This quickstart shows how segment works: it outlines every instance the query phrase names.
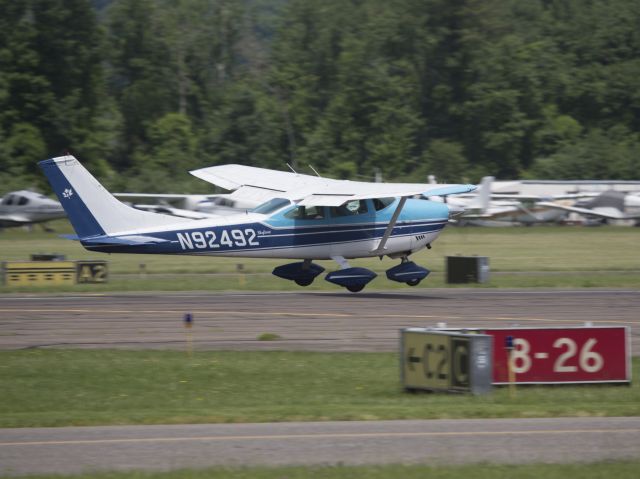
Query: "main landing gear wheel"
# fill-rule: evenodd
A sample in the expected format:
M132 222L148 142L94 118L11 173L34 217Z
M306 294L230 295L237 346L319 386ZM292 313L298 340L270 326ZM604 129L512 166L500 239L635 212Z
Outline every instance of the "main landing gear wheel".
M313 283L314 279L312 278L310 279L296 279L294 280L297 285L305 287L310 285Z
M418 285L424 278L428 276L429 272L426 268L421 267L410 261L402 259L404 260L398 265L386 271L386 275L388 279L413 287Z
M363 290L365 286L364 284L360 285L355 285L345 286L347 290L354 293L359 292Z

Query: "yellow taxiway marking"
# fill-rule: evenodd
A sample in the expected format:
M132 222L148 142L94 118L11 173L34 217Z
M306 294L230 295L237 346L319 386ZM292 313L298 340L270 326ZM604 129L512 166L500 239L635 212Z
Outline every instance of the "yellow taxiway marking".
M532 435L592 434L615 433L640 433L640 428L630 429L576 429L554 430L544 430L486 431L434 432L347 433L262 435L234 435L212 436L180 437L138 438L103 439L70 440L32 441L6 442L0 442L0 447L14 446L78 445L159 442L186 442L209 441L240 441L263 440L320 439L382 438L393 437L448 437L456 436L479 437L509 435L523 436Z
M42 309L22 309L0 308L0 313L41 313L45 312L52 313L90 313L113 314L157 314L180 315L184 314L186 310L137 310L91 309L52 308ZM227 311L205 310L190 310L191 314L206 315L246 315L269 316L287 316L353 318L360 318L361 314L349 313L298 312L286 312L278 311L274 312L256 311ZM367 316L367 319L374 318L393 318L416 319L435 319L454 320L465 319L457 316L417 315L387 315L373 314Z
M160 314L183 315L189 308L181 310L117 310L95 309L60 309L48 308L46 309L0 309L0 313L5 312L23 313L26 312L36 313L45 312L68 313L90 313L113 314ZM318 313L286 312L243 311L226 311L204 310L190 310L191 314L212 315L244 315L248 314L266 316L316 316L339 317L352 317L356 316L355 314L335 313Z
M472 321L497 321L567 323L585 324L585 320L542 318L514 317L472 317L429 315L421 315L377 314L369 314L365 319L383 318L424 319L437 319L443 321L465 320ZM0 313L84 313L117 314L149 314L182 315L187 310L138 310L116 309L83 309L61 308L32 309L10 308L0 308ZM191 314L204 315L221 315L234 316L241 315L302 317L353 318L360 318L361 314L351 313L331 313L317 312L277 311L273 312L263 311L229 311L207 310L190 310ZM593 323L628 324L636 325L639 321L597 320L589 321Z

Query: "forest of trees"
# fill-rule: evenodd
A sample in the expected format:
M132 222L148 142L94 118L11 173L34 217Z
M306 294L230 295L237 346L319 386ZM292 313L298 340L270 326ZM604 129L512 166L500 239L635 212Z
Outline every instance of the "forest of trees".
M325 176L372 180L377 171L387 180L425 181L429 173L441 180L476 182L487 173L499 178L600 179L640 179L640 2L634 0L23 0L0 0L0 182L3 191L34 186L48 191L35 163L70 151L112 188L153 192L203 192L211 186L190 177L188 169L232 162L286 170L286 162L305 172L310 164Z

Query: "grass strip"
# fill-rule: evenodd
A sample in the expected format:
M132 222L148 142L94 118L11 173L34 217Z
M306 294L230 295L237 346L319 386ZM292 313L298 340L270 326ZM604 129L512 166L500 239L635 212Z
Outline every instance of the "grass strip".
M0 351L0 427L31 427L88 425L259 422L345 420L591 416L640 416L640 359L634 359L633 386L594 385L521 387L514 398L503 388L495 388L492 394L481 396L437 394L407 394L400 387L398 354L385 353L236 352L212 351L195 352L191 355L177 351L79 350L42 350Z
M270 274L264 273L256 275L242 275L216 274L212 275L180 274L160 277L152 275L142 278L134 274L112 279L106 284L87 284L68 286L38 286L0 287L0 293L93 293L126 292L189 291L208 291L212 292L229 291L343 291L320 277L310 287L302 288L288 281L275 278ZM571 272L556 274L526 274L492 273L489 283L448 285L443 273L433 273L416 288L424 288L460 287L491 288L607 288L640 289L640 271L631 273L603 272ZM407 284L388 281L384 275L384 271L378 271L378 277L367 286L366 292L408 290Z
M570 478L593 479L637 479L640 468L640 461L617 461L585 464L542 464L520 465L498 465L488 464L453 466L407 465L296 467L280 467L212 468L200 470L182 470L158 473L150 472L115 472L74 475L50 475L22 476L31 479L61 479L65 478L82 479L229 479L386 479L454 479L470 477L476 479L563 479Z
M433 272L419 287L445 287L445 256L462 255L488 256L491 270L490 281L480 287L609 287L640 288L640 256L638 248L639 228L605 227L457 228L449 227L435 243L432 250L424 250L412 256L412 260L429 268ZM69 259L108 259L111 279L105 284L62 287L14 287L0 286L0 293L25 291L86 292L131 291L202 290L218 291L223 290L301 290L298 286L288 281L273 278L270 274L274 267L285 264L288 260L200 257L160 255L100 254L86 251L76 242L61 239L54 233L28 232L11 228L0 235L0 261L28 260L32 253L56 253L65 255ZM370 258L353 260L353 265L370 268L380 276L368 286L368 290L406 288L404 284L387 281L384 272L397 264L397 260ZM335 286L319 278L308 290L335 290ZM337 269L337 265L331 261L317 261L329 271ZM61 233L69 228L62 223Z

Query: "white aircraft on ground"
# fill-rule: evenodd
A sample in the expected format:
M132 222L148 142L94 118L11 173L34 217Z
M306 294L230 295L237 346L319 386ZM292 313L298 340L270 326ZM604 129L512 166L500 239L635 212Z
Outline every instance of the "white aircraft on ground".
M547 203L543 203L543 200L556 200L574 198L578 195L559 195L547 196L516 194L498 194L492 193L492 184L495 178L488 176L482 178L477 190L470 194L465 194L446 199L447 203L462 209L464 213L457 218L457 223L461 225L494 226L501 226L517 224L532 225L530 224L559 222L567 215L566 211L552 207Z
M192 219L200 219L237 214L247 209L253 209L262 202L249 199L238 199L228 194L199 195L195 194L166 194L144 193L113 193L114 197L124 200L137 201L141 200L154 201L154 203L130 203L136 209Z
M362 290L376 275L373 271L348 265L348 259L382 256L401 259L401 263L386 271L387 279L415 286L430 272L408 260L410 254L429 246L437 238L452 216L460 211L443 203L413 199L413 195L438 196L470 192L476 188L472 185L444 185L352 182L238 165L215 166L192 171L195 176L233 192L234 197L265 200L258 208L240 214L200 220L172 217L134 209L116 200L72 155L43 160L39 163L66 211L77 235L70 239L78 239L87 250L114 253L175 254L295 259L302 260L275 268L272 274L304 286L311 284L325 269L312 260L334 259L342 269L328 273L325 279L354 292Z
M576 213L588 218L595 218L603 222L618 221L640 220L640 195L634 194L629 194L619 191L609 190L601 193L590 199L580 201L573 205L564 205L548 202L541 203L543 206L556 209L565 212Z
M633 189L640 187L639 181L590 180L562 181L538 180L510 181L495 181L493 177L488 176L483 178L476 191L446 199L448 203L464 209L464 213L456 220L459 225L500 226L517 224L528 225L543 223L558 223L564 221L570 213L578 214L592 221L596 219L600 222L640 221L640 194ZM435 179L430 179L430 183L435 183Z
M56 219L62 218L66 215L60 203L41 194L26 190L21 190L6 194L0 202L0 228L30 225Z

